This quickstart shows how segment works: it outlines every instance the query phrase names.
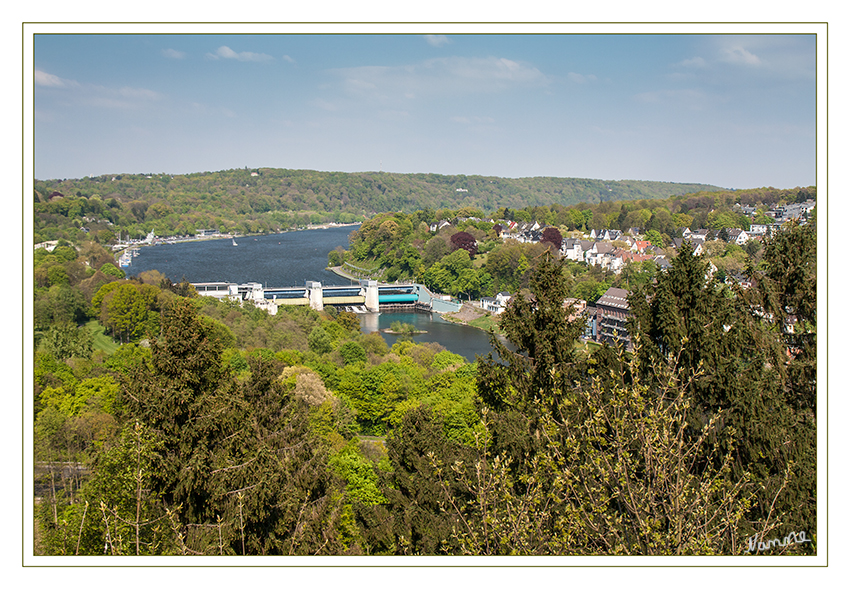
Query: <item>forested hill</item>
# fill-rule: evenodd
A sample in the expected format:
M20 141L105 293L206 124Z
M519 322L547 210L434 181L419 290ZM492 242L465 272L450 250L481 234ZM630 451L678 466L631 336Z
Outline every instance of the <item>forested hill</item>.
M180 232L178 217L187 228L216 225L216 219L264 218L271 224L285 225L297 212L299 218L314 222L330 221L351 222L384 211L412 212L422 209L456 208L467 206L491 212L500 207L521 208L538 205L592 203L623 200L660 199L689 193L722 190L709 185L630 180L614 181L569 178L539 177L515 179L479 176L369 172L350 173L261 168L177 175L159 174L117 174L75 179L35 181L36 203L45 203L60 198L99 198L106 207L129 209L136 218L129 221L158 220L162 233Z

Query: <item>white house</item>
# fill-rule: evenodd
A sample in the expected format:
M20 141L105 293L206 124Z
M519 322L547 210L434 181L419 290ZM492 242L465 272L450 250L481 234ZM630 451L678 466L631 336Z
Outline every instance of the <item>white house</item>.
M507 292L500 292L494 297L485 297L481 299L482 308L487 311L494 314L500 314L504 312L508 303L511 298L511 294Z
M605 262L605 257L613 252L614 246L609 243L598 242L594 242L589 250L586 251L584 255L585 261L590 265L599 265L605 267L609 266L607 262Z
M749 235L746 231L740 229L735 228L731 229L728 229L729 241L741 246L751 239Z

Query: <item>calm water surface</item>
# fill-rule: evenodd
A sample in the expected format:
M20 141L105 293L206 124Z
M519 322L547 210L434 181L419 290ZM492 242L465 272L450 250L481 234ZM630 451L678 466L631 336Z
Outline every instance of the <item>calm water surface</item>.
M131 275L156 268L174 282L185 280L191 282L258 282L270 287L303 286L307 280L320 282L324 285L349 284L347 280L325 269L329 252L339 246L348 249L348 235L360 226L351 226L291 232L253 237L249 236L237 238L235 248L229 238L143 247L126 272Z
M365 333L389 328L393 322L398 321L414 325L417 331L424 331L428 333L415 335L412 340L417 343L432 342L437 342L453 352L462 355L470 362L474 362L476 355L486 356L492 349L486 332L478 329L449 322L441 318L439 314L420 312L409 313L399 312L383 312L379 314L367 314L361 315L361 330ZM398 336L380 333L389 346L397 341Z
M268 287L302 286L307 281L318 281L325 285L344 285L350 282L326 269L328 252L339 246L348 248L348 235L360 226L298 231L254 237L250 236L237 238L235 248L230 239L220 239L143 247L126 272L132 276L148 270L158 270L173 281L206 282L259 282ZM473 362L477 353L484 356L491 350L487 334L481 330L444 321L438 314L422 313L361 314L361 330L365 333L388 328L394 320L412 324L419 330L428 332L414 337L414 342L436 342ZM381 334L390 346L395 342L397 336Z

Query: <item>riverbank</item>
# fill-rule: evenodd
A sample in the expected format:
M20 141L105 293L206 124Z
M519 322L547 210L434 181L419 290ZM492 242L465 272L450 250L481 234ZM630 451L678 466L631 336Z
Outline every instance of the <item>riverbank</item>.
M354 281L359 281L360 279L347 272L343 270L342 266L335 266L333 267L326 267L326 271L327 270L344 278Z
M498 315L494 315L484 310L469 303L463 303L461 310L456 313L446 313L442 315L445 320L469 326L488 332L492 329L496 334L501 334Z
M441 313L431 310L447 321L476 328L486 332L492 330L497 334L501 334L499 322L499 316L488 312L467 302L462 304L461 309L455 313ZM326 267L325 269L349 280L356 281L360 279L344 270L342 266Z
M286 234L286 233L311 230L323 230L335 228L356 226L362 224L359 222L345 224L337 223L329 223L289 228L277 232L265 233L218 233L206 235L185 235L162 237L154 237L151 241L141 240L133 240L112 245L113 252L119 253L131 248L136 248L154 245L170 245L182 243L222 240L232 240L244 238Z

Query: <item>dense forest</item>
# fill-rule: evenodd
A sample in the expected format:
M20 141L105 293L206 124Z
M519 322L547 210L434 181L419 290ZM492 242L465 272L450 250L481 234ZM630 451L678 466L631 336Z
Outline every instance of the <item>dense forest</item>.
M556 203L566 205L640 199L664 199L670 196L721 189L707 185L641 181L614 181L545 177L511 179L494 177L430 174L346 173L260 168L178 175L160 174L120 174L61 180L36 180L34 188L35 243L62 238L76 243L78 233L85 230L97 241L104 243L119 236L141 238L151 231L160 236L191 235L200 229L219 229L226 232L249 233L274 232L312 223L361 221L383 211L413 212L420 209L457 209L460 205L490 211L500 207L519 208Z
M633 278L629 329L635 351L605 346L593 351L575 344L584 328L562 305L577 283L578 269L537 243L537 250L493 249L478 269L468 239L426 234L422 226L441 216L437 210L382 214L362 226L349 252L331 252L341 260L349 256L402 273L431 272L434 281L450 275L454 284L489 265L492 284L521 290L502 317L500 327L512 348L492 337L493 353L472 363L436 345L405 338L389 348L378 334L362 334L353 313L291 308L272 316L249 305L196 296L190 284L174 284L155 270L126 280L107 247L89 234L62 235L70 227L52 223L50 215L76 219L78 212L50 210L55 203L97 202L116 215L117 227L136 201L143 217L159 202L161 217L192 215L179 198L160 201L142 192L72 194L47 195L35 205L37 232L60 241L54 250L37 249L34 259L34 323L33 424L36 464L36 555L422 555L809 554L817 552L816 464L816 241L814 224L790 224L741 261L754 286L729 285L708 271L708 259L683 247L667 270ZM569 229L571 211L580 210L583 228L595 222L630 224L634 212L666 236L690 216L729 225L734 213L723 195L705 193L657 202L511 208L499 216L540 218ZM805 191L753 191L753 199L795 200ZM487 249L491 228L469 220L464 233L482 232L479 248ZM219 199L197 215L217 215L232 222ZM77 463L81 469L56 468L62 463ZM770 539L795 538L777 547Z

